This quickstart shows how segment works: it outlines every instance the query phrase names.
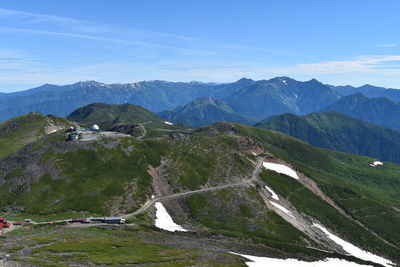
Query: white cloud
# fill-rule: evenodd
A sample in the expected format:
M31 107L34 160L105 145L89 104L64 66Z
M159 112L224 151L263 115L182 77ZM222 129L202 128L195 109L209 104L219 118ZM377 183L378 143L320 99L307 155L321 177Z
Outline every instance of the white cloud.
M395 47L398 45L394 44L379 44L375 46L379 47Z
M400 66L392 63L400 63L400 55L372 55L368 56L359 56L348 60L328 61L298 64L293 66L270 68L264 70L271 73L282 74L328 74L371 73L393 75L400 73Z

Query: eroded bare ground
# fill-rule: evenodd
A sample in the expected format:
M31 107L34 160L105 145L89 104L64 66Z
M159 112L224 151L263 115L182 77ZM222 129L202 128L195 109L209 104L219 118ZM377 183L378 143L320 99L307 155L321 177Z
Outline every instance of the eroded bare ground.
M156 167L149 165L148 173L152 176L153 180L152 181L154 193L155 196L164 196L173 194L173 192L166 178L165 179L164 170L165 168L168 164L168 160L164 159L161 162L160 166Z

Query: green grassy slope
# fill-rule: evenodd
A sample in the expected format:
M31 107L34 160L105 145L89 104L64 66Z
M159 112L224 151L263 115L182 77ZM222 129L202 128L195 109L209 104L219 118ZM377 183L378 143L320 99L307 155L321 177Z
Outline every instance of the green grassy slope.
M388 161L400 162L400 131L393 130L385 127L368 123L337 112L325 112L323 113L312 113L305 116L298 116L291 114L286 114L272 117L260 122L255 125L257 127L279 131L300 139L309 143L312 145L335 150L369 156Z
M86 211L99 214L109 214L113 200L118 201L120 209L125 209L136 208L147 199L150 193L151 178L147 172L148 164L156 166L160 164L161 156L168 148L161 142L149 140L140 143L131 138L125 138L118 140L103 140L92 144L65 143L62 135L59 135L57 140L51 139L42 139L24 153L45 171L38 173L26 169L27 163L21 163L18 169L14 169L4 176L4 184L0 187L0 191L3 196L0 200L0 207L16 206L15 205L24 207L24 212L35 214L46 214L66 212L70 210L79 211ZM17 178L26 180L20 188L12 181ZM30 181L28 177L36 174L37 182ZM6 168L8 164L7 160L1 164ZM129 198L130 205L126 204L127 198ZM14 194L6 194L12 190ZM42 148L35 152L36 147Z
M216 251L210 248L200 248L205 241L200 241L195 245L182 246L177 247L162 240L174 240L174 234L160 233L148 227L107 227L77 228L64 228L54 225L47 225L39 227L27 227L23 230L17 230L2 237L2 243L0 247L0 251L11 255L12 259L23 266L53 266L62 267L74 265L91 266L118 266L133 265L178 267L199 265L204 266L221 266L232 267L247 266L237 257L224 251Z
M242 134L259 138L275 156L285 160L317 182L321 189L349 214L396 246L400 246L400 237L397 233L396 227L400 222L400 213L394 209L400 205L400 197L398 193L400 189L400 165L387 163L380 168L373 168L369 167L370 158L315 148L305 143L280 133L249 127L237 125L237 130ZM347 231L351 228L340 227L336 229ZM314 209L324 211L321 207ZM327 215L324 212L321 218ZM307 205L308 199L303 203ZM346 234L352 235L351 231Z
M2 123L0 123L0 160L11 154L15 152L24 146L34 141L47 134L45 130L53 126L61 128L66 128L71 124L64 119L56 117L50 116L44 116L39 113L29 113L29 114L17 117Z

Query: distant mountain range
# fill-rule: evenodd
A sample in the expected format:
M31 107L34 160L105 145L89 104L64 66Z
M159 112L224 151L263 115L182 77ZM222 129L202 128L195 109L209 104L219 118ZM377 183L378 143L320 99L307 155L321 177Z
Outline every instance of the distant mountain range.
M369 98L365 96L361 93L356 93L356 94L343 97L335 103L324 108L320 111L337 111L348 115L368 122L385 126L390 127L396 129L400 129L400 103L397 103L389 99L384 97L376 98Z
M216 84L211 83L189 82L148 81L126 84L106 84L93 81L83 82L61 86L47 84L40 87L20 92L0 94L0 122L16 116L35 111L65 117L78 108L94 103L121 104L129 103L141 106L175 123L181 123L196 127L202 126L222 120L237 122L252 125L256 122L274 115L289 113L300 115L305 115L311 112L327 111L334 110L372 123L400 129L400 104L394 101L400 100L400 90L377 87L366 85L361 87L325 85L314 79L303 83L287 77L277 77L269 80L261 80L257 81L244 78L232 83ZM367 97L380 97L371 99Z
M340 95L327 86L313 79L305 82L301 82L285 77L278 77L270 80L263 80L257 81L223 99L232 106L233 109L237 112L260 120L272 115L285 113L306 114L310 112L315 111L335 102L340 98Z
M172 110L160 112L159 115L169 121L170 121L187 125L194 127L199 127L204 126L220 121L240 122L245 124L252 125L256 122L256 120L246 116L240 114L235 112L229 104L221 100L214 99L210 97L202 98L194 100L183 106L178 107Z
M255 81L244 78L231 85L226 84L224 87L235 86L232 94L221 99L205 98L197 99L177 108L159 113L162 117L176 123L182 123L196 127L203 126L216 122L224 120L234 122L240 122L246 124L251 125L260 120L272 115L285 113L306 114L324 107L335 102L340 98L339 94L335 92L329 87L315 80L305 82L301 82L285 77L279 77L269 80L265 80Z
M232 93L234 86L228 88L224 85L220 86L209 84L193 82L187 83L176 83L161 81L150 81L127 84L105 84L92 81L81 82L70 85L60 86L47 84L40 87L25 91L7 94L0 97L0 121L33 111L60 116L66 116L77 108L93 103L100 102L112 104L118 104L131 103L140 105L154 112L159 112L163 110L177 107L197 98L207 96L220 97L224 97Z
M98 102L113 104L119 104L130 103L139 105L154 112L159 112L176 108L198 98L209 97L225 101L238 113L260 120L271 115L286 112L302 114L317 110L334 102L340 98L339 94L329 87L315 80L301 82L285 77L279 77L269 80L254 81L244 78L232 83L218 84L191 82L185 83L181 82L149 81L126 84L106 84L93 81L83 82L62 86L47 84L40 87L20 92L4 94L0 95L0 121L34 111L61 116L66 116L74 110L85 105Z
M330 86L332 89L344 96L346 96L354 94L361 92L362 93L366 96L370 98L373 98L386 97L393 100L393 101L400 102L400 90L398 89L387 88L374 86L372 85L367 84L360 87L354 87L349 85L345 86Z
M387 161L400 162L400 131L398 131L381 126L368 123L358 119L350 117L344 114L336 112L325 112L323 113L312 113L305 116L299 116L292 114L285 114L269 118L256 124L256 127L275 130L292 136L305 141L312 145L324 148L368 156Z

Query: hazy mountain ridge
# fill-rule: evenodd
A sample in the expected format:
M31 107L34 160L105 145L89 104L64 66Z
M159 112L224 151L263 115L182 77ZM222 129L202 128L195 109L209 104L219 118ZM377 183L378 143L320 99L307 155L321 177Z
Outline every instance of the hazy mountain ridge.
M106 84L93 81L81 82L70 85L60 86L47 84L40 87L20 92L6 94L0 98L0 121L33 111L38 111L44 114L53 114L59 116L66 116L74 110L85 105L98 102L113 104L133 103L142 106L154 112L172 109L185 104L195 99L203 97L210 97L226 101L240 114L261 119L277 112L293 112L301 114L316 110L337 100L339 96L328 87L314 80L306 82L300 82L284 77L267 80L254 81L244 78L232 83L218 84L191 82L186 83L180 82L148 81L126 84ZM246 100L251 101L251 105L247 107L241 103ZM262 101L269 103L269 108L262 104ZM319 97L314 96L318 91Z
M361 93L356 93L356 94L343 97L335 103L324 108L320 111L337 111L362 120L372 123L377 124L396 129L400 129L400 103L397 103L392 100L385 97L373 98L369 98L365 96Z
M355 87L350 85L342 86L332 86L330 85L331 88L339 93L344 96L346 96L358 93L362 93L366 96L370 98L373 98L386 97L393 100L393 101L400 102L400 90L398 89L381 87L375 86L368 84L359 87Z
M0 109L1 113L0 120L4 120L8 118L32 111L39 111L45 114L52 114L62 116L66 116L74 110L85 105L98 102L113 104L136 103L153 111L159 111L177 106L185 103L195 98L202 96L212 89L213 85L198 83L175 83L160 81L142 82L127 84L105 84L92 81L87 82L81 82L70 85L61 86L47 85L26 91L8 94L4 97L0 99ZM18 107L13 103L19 103Z
M316 146L346 152L373 157L382 160L400 163L400 131L398 131L381 126L368 123L364 121L336 112L324 112L322 113L312 113L305 116L299 116L292 114L285 114L271 117L256 124L254 126L278 131L300 139Z
M317 110L335 102L341 97L338 94L325 85L319 82L314 79L306 82L301 82L285 77L279 77L269 80L262 80L252 84L249 88L245 88L223 99L225 101L229 103L236 112L260 119L273 115L290 112L297 114L305 114Z
M164 111L158 114L167 120L175 123L179 123L187 125L194 127L199 127L208 125L216 122L223 121L238 122L250 125L254 124L257 120L245 116L235 112L229 104L223 101L208 97L206 98L200 98L192 101L185 105L176 108L172 110Z

